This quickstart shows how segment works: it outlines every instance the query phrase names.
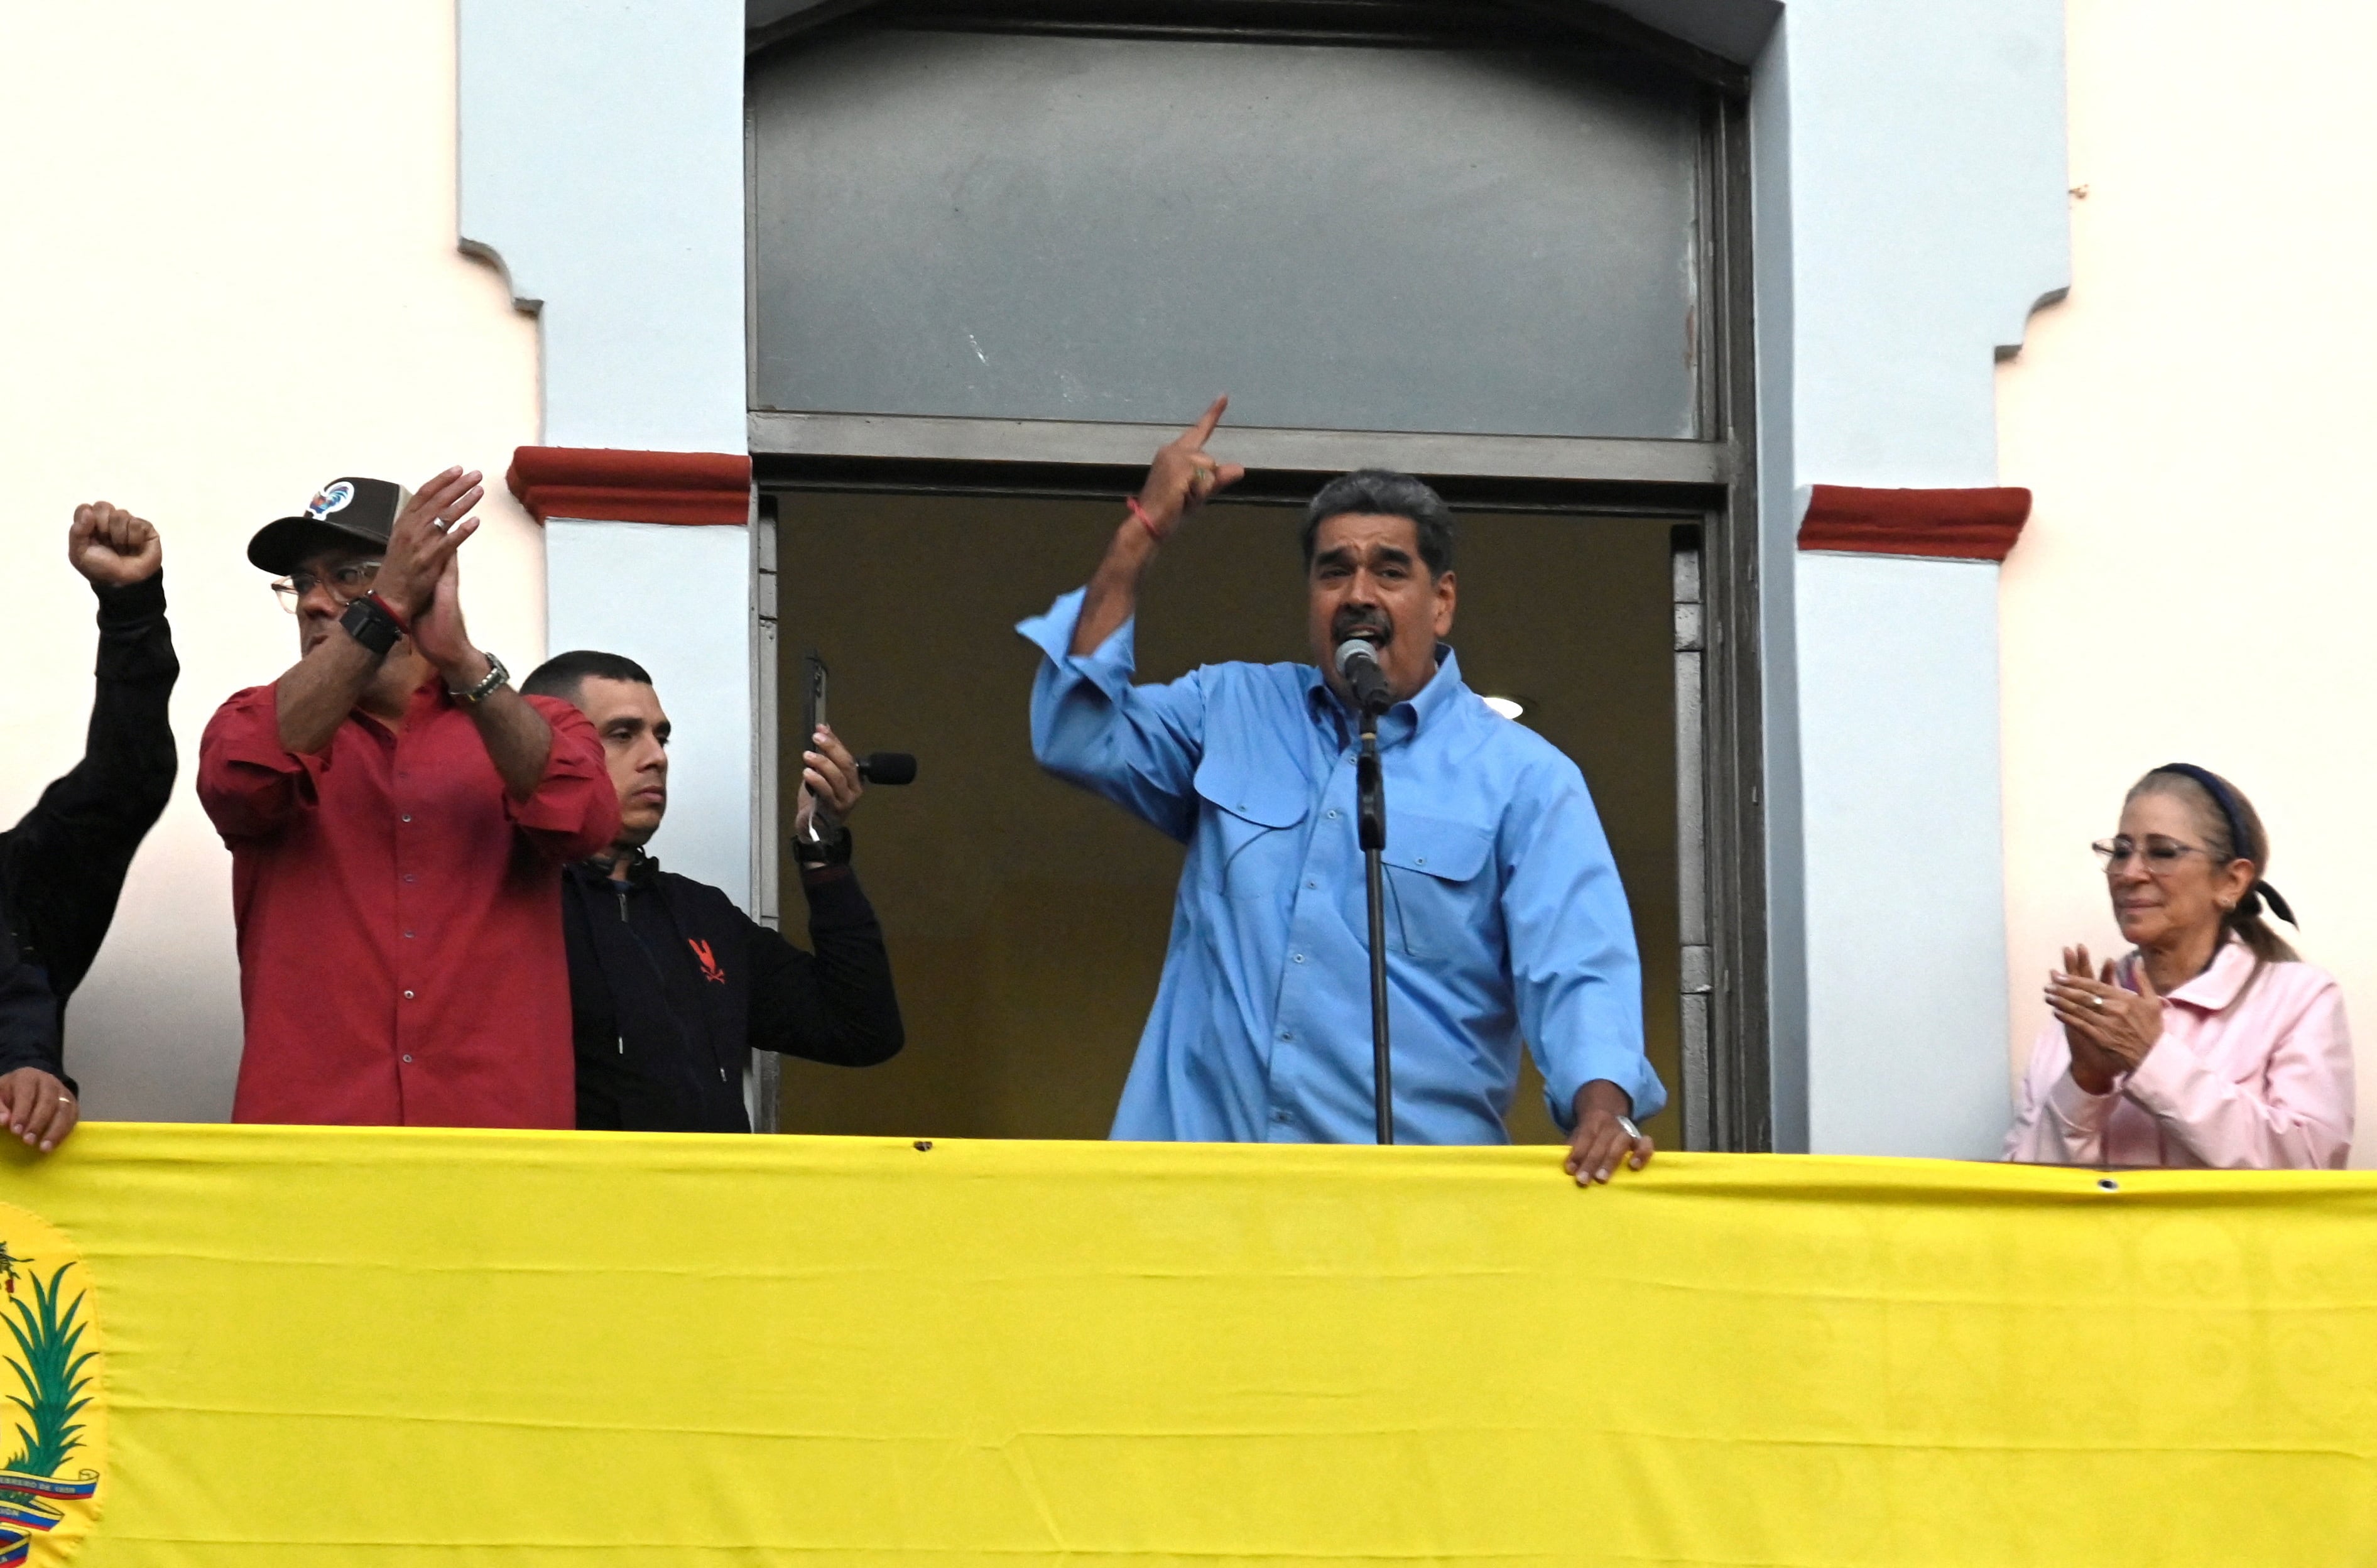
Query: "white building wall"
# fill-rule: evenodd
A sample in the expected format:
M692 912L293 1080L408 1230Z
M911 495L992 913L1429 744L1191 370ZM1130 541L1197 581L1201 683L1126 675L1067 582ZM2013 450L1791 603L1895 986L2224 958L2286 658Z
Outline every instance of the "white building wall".
M2000 373L2002 475L2037 491L2035 518L2006 567L2001 592L2011 1047L2019 1063L2045 1018L2041 982L2065 943L2112 952L2120 943L2088 843L2113 832L2123 792L2148 767L2190 760L2228 774L2257 803L2274 840L2270 877L2298 910L2303 955L2336 974L2365 1038L2377 1036L2377 841L2367 830L2377 682L2370 629L2377 538L2358 478L2376 403L2377 305L2359 279L2377 233L2365 149L2377 138L2377 105L2361 78L2377 44L2377 12L2309 0L2273 0L2250 18L2208 0L2070 0L2073 284L2069 300L2037 318L2025 354ZM2362 1138L2354 1163L2377 1165L2377 1053L2359 1049Z
M740 904L749 904L751 809L749 736L748 625L742 600L748 573L749 530L742 527L639 524L553 519L546 523L551 649L596 648L630 656L649 671L672 722L670 806L663 829L651 846L667 868L721 887ZM647 613L655 600L674 600L694 612Z
M460 207L464 244L501 259L517 299L538 311L543 332L544 445L730 454L747 452L743 115L745 17L740 0L460 0ZM738 527L555 521L545 542L555 613L554 647L593 647L630 654L652 671L677 729L671 813L652 848L671 866L749 903L752 755L747 530Z
M539 310L544 338L544 445L735 453L747 451L743 136L744 16L740 0L460 0L460 233L500 260L519 301Z
M1985 925L2000 905L2001 874L1997 779L1997 575L1994 564L1811 554L1800 563L1801 747L1814 760L1804 784L1808 907L1823 915L1809 948L1809 1147L1826 1153L1978 1155L1994 1151L2006 1128L2001 945Z
M95 1119L213 1119L228 1116L241 1035L227 855L199 809L191 785L203 724L233 689L275 679L297 656L295 629L243 555L247 536L337 473L364 472L413 484L454 461L492 475L481 532L462 552L463 600L474 637L523 672L543 653L543 539L500 483L513 449L537 436L535 322L513 308L499 276L455 250L455 18L448 0L328 6L314 0L252 0L237 6L23 6L9 8L0 70L0 197L10 242L0 249L0 443L1 665L0 731L8 737L0 820L12 822L80 753L95 644L90 592L65 561L64 536L75 504L102 497L134 508L162 529L172 621L184 668L172 712L183 766L170 808L135 862L113 933L68 1012L66 1058Z
M1795 0L1759 69L1758 213L1763 445L1762 502L1770 545L1766 587L1778 1147L1962 1157L1991 1153L2008 1110L2001 1078L2003 936L1992 617L1984 613L1993 567L1795 554L1790 548L1808 485L1971 486L1995 483L1992 363L1999 347L2019 343L2031 307L2065 284L2060 0Z

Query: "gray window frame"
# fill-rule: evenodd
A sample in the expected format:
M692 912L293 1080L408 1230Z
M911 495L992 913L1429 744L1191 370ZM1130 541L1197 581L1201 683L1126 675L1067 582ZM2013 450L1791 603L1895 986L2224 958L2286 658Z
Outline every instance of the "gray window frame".
M1705 352L1698 391L1703 440L1652 440L1246 428L1230 431L1230 456L1249 469L1234 497L1299 507L1326 478L1392 450L1396 465L1430 480L1455 508L1657 517L1674 525L1684 1141L1687 1148L1752 1152L1772 1149L1763 771L1747 78L1742 69L1594 5L1544 6L1523 9L1681 66L1702 82L1702 220ZM755 916L774 924L778 828L774 496L798 490L1113 498L1135 490L1151 453L1177 429L1143 424L790 413L758 408L756 353L747 353L749 432L755 486L754 563ZM901 6L902 19L933 24L1181 35L1187 16L1211 18L1194 35L1306 42L1394 40L1426 47L1432 27L1474 26L1480 9L1332 0L1277 0L1267 6L1043 5L1000 8ZM830 4L752 34L752 63L794 34L822 25L864 25L866 6ZM755 125L746 108L747 348L757 341ZM754 1126L775 1127L778 1063L760 1052Z

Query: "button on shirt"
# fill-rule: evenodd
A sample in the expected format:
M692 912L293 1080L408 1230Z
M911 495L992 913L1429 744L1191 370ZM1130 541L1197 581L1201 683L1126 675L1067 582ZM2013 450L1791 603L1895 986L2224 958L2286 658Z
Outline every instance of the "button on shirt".
M1045 652L1031 703L1034 753L1045 768L1127 808L1188 846L1163 977L1112 1131L1117 1139L1368 1142L1375 1133L1364 862L1356 834L1354 727L1312 665L1209 664L1168 685L1134 686L1133 627L1127 624L1088 656L1068 653L1083 595L1077 590L1018 629ZM1440 648L1439 671L1421 693L1385 714L1380 731L1388 806L1387 925L1397 1138L1434 1145L1503 1143L1523 1042L1532 1043L1556 1119L1568 1126L1576 1091L1595 1078L1614 1081L1648 1117L1666 1097L1643 1054L1639 966L1626 901L1596 814L1577 767L1536 734L1493 713L1463 682L1451 650Z
M2060 1022L2051 1018L2032 1049L2004 1158L2033 1163L2254 1169L2343 1167L2349 1152L2355 1115L2354 1063L2340 989L2331 975L2311 964L2293 962L2259 965L2250 948L2231 939L2205 971L2165 998L2161 1036L2134 1071L2117 1079L2108 1095L2091 1095L2072 1077L2070 1047ZM2124 965L2123 986L2136 989Z
M293 754L280 744L274 688L243 690L218 710L202 740L197 790L204 807L232 851L245 1037L233 1114L240 1121L570 1128L575 1119L571 1011L561 922L559 866L606 847L617 830L618 809L598 736L581 712L557 699L528 697L553 729L545 776L524 802L510 799L472 719L434 677L415 692L400 734L359 712L349 717L320 754Z

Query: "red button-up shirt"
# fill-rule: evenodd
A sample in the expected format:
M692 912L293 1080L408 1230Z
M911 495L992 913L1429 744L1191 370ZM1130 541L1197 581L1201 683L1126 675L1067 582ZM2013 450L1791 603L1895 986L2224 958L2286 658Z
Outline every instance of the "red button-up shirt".
M434 676L415 693L400 733L360 712L351 715L320 754L295 754L280 744L274 688L244 689L221 706L204 732L198 774L199 799L232 851L245 1038L233 1115L238 1121L567 1128L575 1122L572 1034L557 867L606 847L618 829L618 808L597 733L570 703L532 696L555 736L543 778L525 802L510 799L472 721Z

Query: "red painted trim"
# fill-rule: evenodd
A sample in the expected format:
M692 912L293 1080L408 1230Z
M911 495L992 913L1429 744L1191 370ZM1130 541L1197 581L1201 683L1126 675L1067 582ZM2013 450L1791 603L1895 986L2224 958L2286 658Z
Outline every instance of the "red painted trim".
M1798 535L1798 547L1806 551L1837 551L2002 562L2014 545L2032 509L2032 492L2022 487L1981 487L1949 489L1883 489L1817 485Z
M555 517L589 520L689 524L742 524L747 522L751 464L748 455L521 446L505 479L508 487L540 523Z

